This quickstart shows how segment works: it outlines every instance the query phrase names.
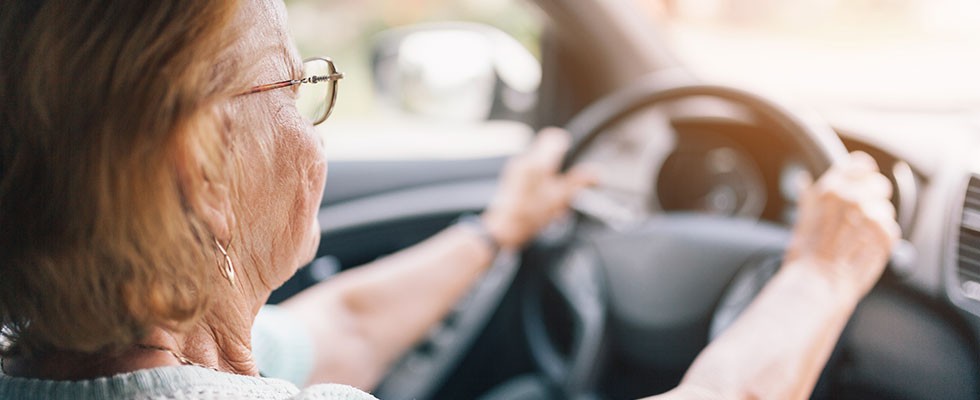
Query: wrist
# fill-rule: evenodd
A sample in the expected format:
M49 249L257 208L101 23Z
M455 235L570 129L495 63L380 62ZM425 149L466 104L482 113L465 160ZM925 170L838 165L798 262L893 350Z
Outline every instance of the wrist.
M837 266L827 265L825 261L802 259L787 261L782 270L789 278L798 282L799 286L809 294L820 297L847 307L854 307L863 297L867 291L851 279L832 272L836 270Z
M521 237L520 232L515 228L515 224L508 219L501 216L501 214L489 210L482 213L479 217L489 236L493 239L500 249L506 249L510 250L520 247L524 241Z
M478 237L485 247L489 250L491 257L495 257L501 249L501 245L497 238L492 233L487 225L485 220L481 217L473 214L464 214L457 219L454 224L455 226L468 231Z

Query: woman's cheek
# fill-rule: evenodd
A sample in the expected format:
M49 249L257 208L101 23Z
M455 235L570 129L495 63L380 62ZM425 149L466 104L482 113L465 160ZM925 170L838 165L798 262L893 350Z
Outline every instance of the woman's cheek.
M304 258L305 261L300 264L305 264L311 261L316 257L321 237L320 231L321 233L320 225L316 218L314 218L311 227L311 233L312 233L310 242Z
M308 233L310 236L307 242L309 246L303 257L307 261L312 260L316 253L319 244L321 233L321 229L318 218L319 209L321 204L328 172L326 157L322 147L318 140L313 148L315 160L311 165L307 175L307 190L306 197L308 204L306 208L308 221L310 221L305 225L309 227Z

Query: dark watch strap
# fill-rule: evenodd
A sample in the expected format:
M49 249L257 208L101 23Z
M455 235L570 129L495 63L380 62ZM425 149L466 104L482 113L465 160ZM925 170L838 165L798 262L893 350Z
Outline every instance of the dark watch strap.
M461 216L455 221L454 225L459 226L472 231L478 235L491 249L493 254L495 255L500 252L501 247L494 237L491 234L487 228L483 220L479 215L468 213Z

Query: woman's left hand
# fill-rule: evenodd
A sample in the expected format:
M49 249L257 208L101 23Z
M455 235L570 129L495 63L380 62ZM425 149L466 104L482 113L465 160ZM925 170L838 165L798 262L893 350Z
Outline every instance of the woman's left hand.
M568 210L573 196L581 189L596 183L597 177L586 168L577 167L564 174L559 172L564 155L568 151L571 140L568 133L558 128L546 128L540 132L528 150L524 153L511 159L503 171L497 193L482 217L488 231L502 248L519 248L532 238L551 221Z

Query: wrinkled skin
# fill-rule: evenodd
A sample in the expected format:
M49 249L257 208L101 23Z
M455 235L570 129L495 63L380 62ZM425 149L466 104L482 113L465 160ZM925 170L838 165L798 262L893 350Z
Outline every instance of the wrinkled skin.
M891 250L901 231L895 220L895 210L890 201L892 186L888 179L879 173L875 161L868 154L857 152L846 162L834 166L804 193L800 210L800 214L787 255L788 264L799 263L810 266L833 283L853 287L854 291L862 296L868 292L882 274Z
M321 142L313 126L302 118L295 107L296 87L263 92L235 98L232 103L234 170L229 190L216 192L229 194L230 211L215 214L208 222L221 243L231 243L229 250L239 277L231 291L223 296L199 325L198 333L158 335L157 340L198 362L232 372L254 375L258 372L251 357L249 332L256 314L271 292L314 257L320 236L317 214L327 174L327 166ZM557 169L570 140L563 132L553 130L543 133L526 153L514 159L502 177L500 189L484 219L495 240L503 247L520 247L557 215L566 211L572 195L593 180L585 171L562 176ZM245 34L234 50L235 63L246 73L252 86L301 77L302 61L285 28L285 6L280 2L246 1L242 8L238 24ZM446 290L441 296L452 302L457 291ZM217 203L200 207L207 209L223 209ZM445 259L446 264L460 264L461 260Z

